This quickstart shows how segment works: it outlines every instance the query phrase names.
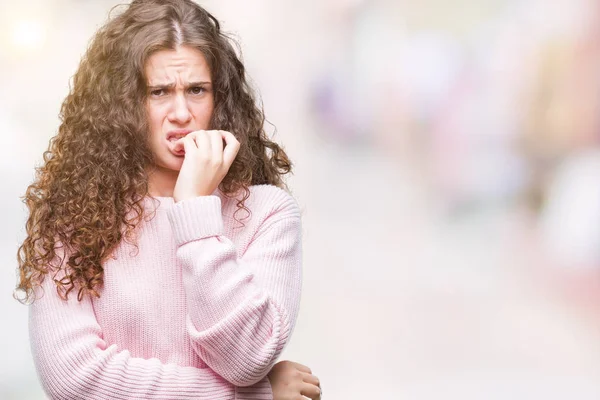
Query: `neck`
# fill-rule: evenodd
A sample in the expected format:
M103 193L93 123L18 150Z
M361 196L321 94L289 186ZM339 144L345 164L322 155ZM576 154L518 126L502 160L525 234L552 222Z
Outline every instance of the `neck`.
M159 166L155 166L150 170L148 172L148 176L149 194L154 197L173 197L174 188L180 171L175 171L163 168Z

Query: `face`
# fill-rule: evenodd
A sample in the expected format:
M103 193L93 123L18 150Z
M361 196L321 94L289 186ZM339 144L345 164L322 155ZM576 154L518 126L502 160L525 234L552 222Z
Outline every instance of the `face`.
M176 172L180 170L184 158L183 153L177 152L174 148L175 139L191 131L208 129L214 107L211 74L209 67L202 53L194 48L181 46L174 50L162 50L152 54L145 65L145 71L147 79L147 93L146 108L149 121L151 149L155 157L157 170Z

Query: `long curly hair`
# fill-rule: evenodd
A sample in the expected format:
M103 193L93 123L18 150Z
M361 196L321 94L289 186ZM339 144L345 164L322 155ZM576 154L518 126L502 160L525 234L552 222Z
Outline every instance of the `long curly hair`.
M176 48L183 45L195 48L202 52L211 70L214 92L214 109L210 129L228 130L235 135L241 146L236 158L218 189L228 197L236 196L238 211L245 208L244 201L250 196L249 185L270 184L287 190L282 176L292 171L292 165L283 149L267 137L264 128L265 117L246 78L245 68L238 57L239 45L221 30L218 20L197 4L187 0L135 0L120 14L112 17L96 34L81 61L60 111L61 125L43 155L43 164L36 168L36 177L22 198L29 211L26 227L27 236L18 250L19 282L14 295L20 302L29 303L35 300L35 290L49 274L54 281L59 295L65 300L74 289L79 300L88 295L98 296L103 283L103 263L122 239L135 243L135 228L147 215L143 202L148 193L148 168L155 164L149 145L148 123L145 107L147 88L144 66L150 55L157 51Z

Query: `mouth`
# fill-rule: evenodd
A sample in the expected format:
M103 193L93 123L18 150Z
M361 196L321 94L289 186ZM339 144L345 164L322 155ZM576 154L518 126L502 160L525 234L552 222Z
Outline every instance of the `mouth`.
M168 145L168 147L172 154L178 157L185 156L185 150L183 144L180 140L192 131L188 129L179 129L177 130L173 130L168 132L166 138Z
M168 131L166 139L170 142L173 143L179 140L184 137L191 132L192 132L192 130L186 129L178 129L176 130Z

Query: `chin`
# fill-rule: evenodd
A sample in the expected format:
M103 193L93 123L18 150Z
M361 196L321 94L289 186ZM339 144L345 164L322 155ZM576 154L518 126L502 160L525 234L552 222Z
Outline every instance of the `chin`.
M172 171L179 172L182 166L183 161L183 157L179 157L172 155L169 156L161 158L157 165L159 168Z

